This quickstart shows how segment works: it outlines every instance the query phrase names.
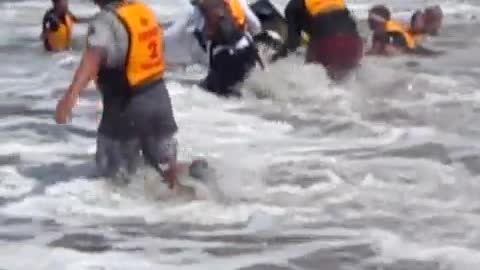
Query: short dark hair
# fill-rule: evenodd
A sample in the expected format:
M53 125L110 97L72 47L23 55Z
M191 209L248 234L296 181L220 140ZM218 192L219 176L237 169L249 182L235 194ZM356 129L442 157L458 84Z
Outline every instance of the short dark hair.
M108 4L112 2L118 2L122 0L95 0L95 2L102 4Z
M436 6L430 6L424 9L426 10L424 11L427 16L432 15L443 15L443 12L440 6L438 5L434 5Z
M369 12L380 16L386 20L390 20L391 18L391 13L389 9L384 5L376 5L372 7Z

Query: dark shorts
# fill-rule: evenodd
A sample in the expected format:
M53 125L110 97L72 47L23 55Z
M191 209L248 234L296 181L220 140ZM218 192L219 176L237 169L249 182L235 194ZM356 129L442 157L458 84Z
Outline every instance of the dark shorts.
M255 67L256 61L256 54L254 46L251 45L243 49L229 51L231 50L224 50L219 52L211 57L209 71L207 76L200 85L207 90L223 96L241 96L240 92L238 88L239 83L243 82L251 70Z
M168 137L177 131L177 126L175 121L170 97L163 81L158 82L136 90L134 95L130 97L116 96L111 95L103 98L104 108L98 132L105 136L116 139L128 139L143 136L151 136ZM114 89L109 92L129 91L128 90Z
M359 36L352 34L338 34L331 36L327 36L312 40L309 44L306 57L306 62L313 63L319 63L323 65L332 79L341 79L351 71L358 66L363 56L363 44L361 39Z
M141 161L140 156L148 165L170 163L176 161L176 142L174 138L177 127L174 117L170 98L162 80L137 90L134 95L127 99L123 98L111 98L104 100L104 109L98 132L96 162L101 175L109 177L115 177L119 174L134 173Z

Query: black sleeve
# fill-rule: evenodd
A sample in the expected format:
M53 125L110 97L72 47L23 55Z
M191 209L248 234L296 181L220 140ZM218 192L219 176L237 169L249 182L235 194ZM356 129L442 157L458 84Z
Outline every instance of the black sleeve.
M57 31L60 23L57 17L50 11L48 11L45 15L43 19L42 25L43 27L43 31Z
M279 50L273 55L271 60L272 62L287 56L289 52L295 51L299 47L301 43L301 32L304 27L304 21L307 15L306 8L304 4L304 0L290 0L287 5L285 9L285 16L287 24L287 36L286 40Z
M206 53L207 50L207 43L205 35L199 29L195 29L193 33L193 34L199 45Z
M285 9L285 15L287 22L288 29L288 33L286 43L286 45L289 51L294 51L300 46L301 42L301 32L305 27L304 23L307 16L308 16L304 2L304 0L290 0Z

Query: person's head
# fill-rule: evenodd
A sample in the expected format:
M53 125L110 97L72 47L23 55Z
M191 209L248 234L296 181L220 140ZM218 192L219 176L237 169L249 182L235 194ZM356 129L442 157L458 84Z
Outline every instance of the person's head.
M108 4L114 2L118 2L123 0L93 0L94 3L100 7L102 7Z
M225 1L223 0L191 0L191 4L196 7L200 9L204 14L207 17L212 15L221 16L225 16Z
M420 33L424 33L426 30L425 16L424 12L420 11L417 11L412 15L410 23L410 27L413 32Z
M443 13L441 7L437 5L438 6L435 6L427 7L424 12L425 14L425 24L426 32L429 34L434 35L438 35L438 33L442 25L443 17Z
M384 27L385 22L391 19L391 14L389 10L386 6L382 5L375 5L369 10L368 19L368 23L369 27L372 31L376 31Z
M205 19L206 25L207 35L212 36L216 34L220 24L227 22L223 19L232 19L230 11L226 5L225 0L191 0L191 4L198 8L203 14Z
M59 12L60 13L64 13L68 11L68 0L52 0L52 3L54 7L55 11Z

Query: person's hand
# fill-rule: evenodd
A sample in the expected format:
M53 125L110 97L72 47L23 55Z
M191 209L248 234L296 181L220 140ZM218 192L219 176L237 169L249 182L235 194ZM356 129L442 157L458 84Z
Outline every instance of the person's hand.
M58 101L56 109L55 118L57 124L66 124L70 116L71 112L71 110L69 110L66 104L65 99L62 99Z
M58 101L56 109L55 118L57 124L65 124L69 121L71 114L72 109L75 102L74 98L67 94L67 95L62 98L62 99Z

